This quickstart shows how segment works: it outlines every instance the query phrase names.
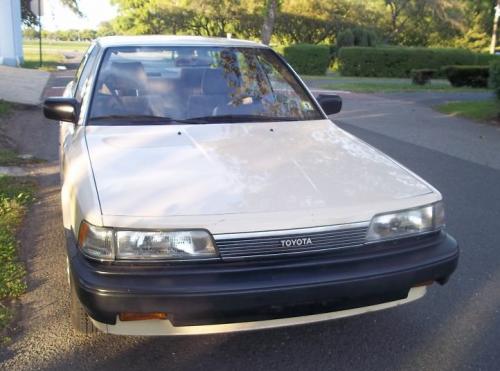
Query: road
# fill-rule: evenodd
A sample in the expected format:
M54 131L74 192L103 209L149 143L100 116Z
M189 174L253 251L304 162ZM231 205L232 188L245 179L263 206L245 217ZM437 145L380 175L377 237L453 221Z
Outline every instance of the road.
M22 152L35 152L51 161L45 165L45 175L39 177L40 194L20 234L22 249L29 270L28 293L22 297L22 311L10 345L0 351L0 369L13 370L52 369L58 370L105 369L141 370L146 369L191 370L354 370L358 369L373 370L498 370L500 358L500 129L442 115L426 107L425 96L413 95L382 95L343 94L344 108L342 113L331 118L341 127L387 153L435 185L444 195L447 207L448 228L461 244L461 259L457 272L444 287L434 285L423 299L412 304L377 313L312 325L247 333L192 337L161 338L97 336L92 338L76 335L70 330L62 228L59 208L57 162L57 127L41 118L37 111L27 111L16 114L18 128L9 132L18 139Z

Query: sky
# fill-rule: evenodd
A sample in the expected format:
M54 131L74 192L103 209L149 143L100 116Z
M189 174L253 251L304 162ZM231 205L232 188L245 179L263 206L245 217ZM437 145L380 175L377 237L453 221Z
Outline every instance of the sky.
M101 22L110 20L116 16L116 9L110 4L109 0L79 0L80 9L84 16L80 17L76 15L58 1L60 0L43 0L44 15L42 18L42 25L44 29L51 31L73 29L95 29Z

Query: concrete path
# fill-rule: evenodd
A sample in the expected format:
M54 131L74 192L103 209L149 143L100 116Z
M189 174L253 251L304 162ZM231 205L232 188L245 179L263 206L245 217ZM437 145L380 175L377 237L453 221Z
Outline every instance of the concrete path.
M5 66L0 66L0 99L11 102L32 105L37 105L41 103L41 97L44 89L50 76L49 72L32 69L17 68Z

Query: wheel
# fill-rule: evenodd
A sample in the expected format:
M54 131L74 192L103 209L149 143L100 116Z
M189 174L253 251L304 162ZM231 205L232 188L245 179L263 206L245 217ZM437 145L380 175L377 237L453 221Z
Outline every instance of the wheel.
M70 275L69 274L70 288L70 312L71 322L73 327L76 332L87 335L92 335L98 333L98 330L93 324L81 303L80 302Z

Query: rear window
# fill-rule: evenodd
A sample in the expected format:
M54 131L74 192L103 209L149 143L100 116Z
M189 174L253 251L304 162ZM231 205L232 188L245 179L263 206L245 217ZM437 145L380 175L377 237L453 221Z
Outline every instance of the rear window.
M190 123L245 122L259 121L314 120L323 118L309 95L275 53L265 48L189 47L163 47L125 47L111 48L106 51L99 72L90 109L89 125L120 125L128 117L135 119L125 124L138 124L148 122L148 118L162 118Z

